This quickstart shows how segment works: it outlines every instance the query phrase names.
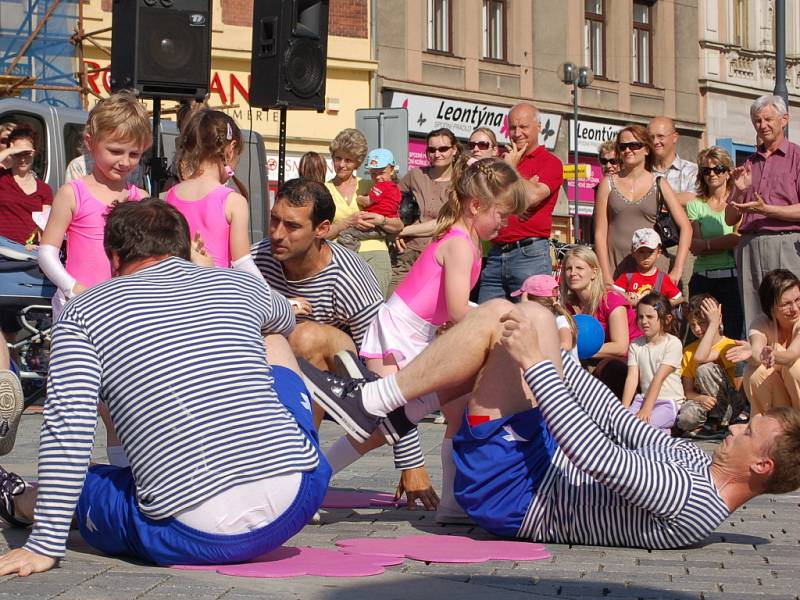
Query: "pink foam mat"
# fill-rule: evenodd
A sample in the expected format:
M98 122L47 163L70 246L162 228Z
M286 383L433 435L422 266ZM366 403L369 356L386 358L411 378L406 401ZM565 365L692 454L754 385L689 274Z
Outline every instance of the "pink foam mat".
M403 557L349 554L332 549L305 547L289 547L283 546L248 563L227 565L185 566L175 566L176 569L214 571L222 575L233 576L265 578L279 578L296 577L305 575L335 577L361 577L382 574L386 567L403 563Z
M485 562L489 560L508 560L517 561L549 559L550 555L541 544L512 541L481 541L461 536L437 535L417 535L398 538L356 538L336 541L336 545L345 553L385 557L403 557L418 561L442 563L470 563Z
M353 491L330 489L326 494L322 504L322 508L363 508L389 506L398 506L405 503L395 501L393 494L384 492L370 491Z

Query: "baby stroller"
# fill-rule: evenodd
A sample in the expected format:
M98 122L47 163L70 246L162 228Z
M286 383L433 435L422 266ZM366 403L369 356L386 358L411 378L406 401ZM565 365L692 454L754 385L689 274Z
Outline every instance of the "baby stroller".
M52 320L51 299L57 288L43 275L38 266L36 252L28 250L22 245L0 236L0 318L12 360L12 368L20 378L27 406L44 397L46 390L46 381L49 359L50 329Z

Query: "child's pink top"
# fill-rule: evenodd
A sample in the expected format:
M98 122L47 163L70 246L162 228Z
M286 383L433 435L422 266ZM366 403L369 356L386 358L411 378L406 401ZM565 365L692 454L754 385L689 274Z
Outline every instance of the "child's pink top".
M76 210L66 232L67 245L66 271L87 288L112 278L111 266L104 249L105 214L112 208L94 197L82 179L70 180L75 198ZM128 201L140 200L138 188L128 183Z
M230 226L225 213L225 205L228 195L234 191L224 185L220 185L198 200L185 200L178 197L175 186L166 193L165 201L173 206L182 213L187 220L192 238L198 231L201 235L207 251L217 267L231 267L230 242Z
M462 237L468 241L473 250L473 262L470 274L470 288L474 287L480 277L481 258L469 235L460 229L452 228L439 239L430 243L423 251L406 276L394 291L414 313L424 320L434 325L440 325L449 320L449 315L446 300L443 269L436 259L436 251L441 244L452 237Z

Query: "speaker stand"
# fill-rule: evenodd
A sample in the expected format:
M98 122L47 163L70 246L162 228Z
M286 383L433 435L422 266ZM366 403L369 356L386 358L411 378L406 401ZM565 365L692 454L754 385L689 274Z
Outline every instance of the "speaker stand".
M162 156L159 131L160 127L161 106L161 102L160 98L153 98L153 110L152 114L153 122L153 142L151 154L149 162L151 189L150 193L151 197L158 198L161 184L166 178L167 174L167 163L166 158Z
M286 138L287 138L286 128L287 116L287 108L283 105L280 109L279 136L279 152L278 175L278 185L279 189L283 185L285 177Z

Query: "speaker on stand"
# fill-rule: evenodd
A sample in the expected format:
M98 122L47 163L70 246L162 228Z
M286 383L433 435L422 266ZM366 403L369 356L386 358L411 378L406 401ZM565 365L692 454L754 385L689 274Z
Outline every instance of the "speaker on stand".
M166 160L161 154L159 131L161 99L202 98L207 94L210 81L212 15L212 0L114 0L112 10L112 50L110 83L112 91L123 89L134 89L140 97L153 99L153 147L150 168L152 195L157 197L159 185L166 175Z
M250 105L265 109L276 108L280 110L279 151L279 185L283 184L284 176L286 133L286 115L288 109L309 109L324 111L325 97L329 0L255 0L253 10L253 28L251 68Z

